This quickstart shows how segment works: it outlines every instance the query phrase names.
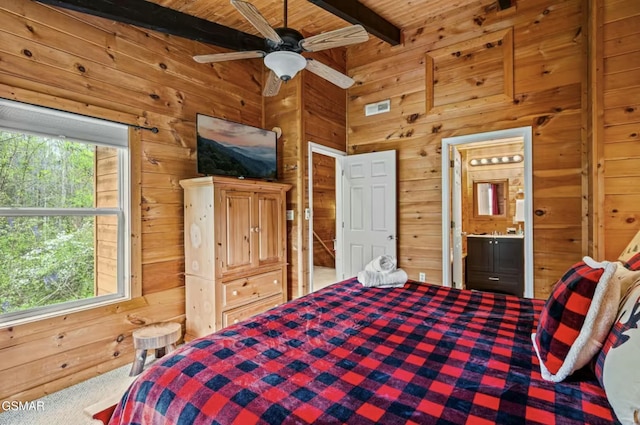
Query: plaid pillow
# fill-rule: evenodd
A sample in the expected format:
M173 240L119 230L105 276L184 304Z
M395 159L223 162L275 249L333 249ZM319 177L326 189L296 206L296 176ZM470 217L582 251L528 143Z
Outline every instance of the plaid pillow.
M620 312L595 362L595 373L606 394L609 401L619 421L626 424L640 423L640 369L637 364L640 351L640 334L638 330L640 326L640 279L629 290L620 303Z
M625 262L624 261L624 266L628 269L634 271L639 271L640 269L640 253L635 254L635 255Z
M537 331L532 338L540 364L542 377L546 380L560 382L572 373L585 365L597 354L608 334L615 317L620 296L619 281L612 279L618 264L608 262L598 263L586 256L583 261L572 266L556 284L540 315Z

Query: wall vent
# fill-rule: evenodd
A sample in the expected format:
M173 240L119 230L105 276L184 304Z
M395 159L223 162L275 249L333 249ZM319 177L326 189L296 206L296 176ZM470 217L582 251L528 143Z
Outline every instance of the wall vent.
M390 110L390 99L382 101L365 105L365 116L369 116L389 112Z

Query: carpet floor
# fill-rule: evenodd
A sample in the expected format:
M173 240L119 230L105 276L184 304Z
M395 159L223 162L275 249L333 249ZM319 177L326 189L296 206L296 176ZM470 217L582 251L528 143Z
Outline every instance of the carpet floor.
M37 400L36 406L41 406L40 410L10 410L0 414L0 425L95 425L103 423L89 417L84 411L86 407L90 406L116 394L123 394L135 377L128 376L132 365L128 364L119 368L90 379L73 386L51 394ZM147 365L152 362L148 360Z

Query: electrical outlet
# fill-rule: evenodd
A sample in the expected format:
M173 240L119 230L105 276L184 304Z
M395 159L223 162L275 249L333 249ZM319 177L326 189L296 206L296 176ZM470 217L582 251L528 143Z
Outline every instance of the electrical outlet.
M420 272L419 275L419 281L424 282L426 282L426 273L422 272Z

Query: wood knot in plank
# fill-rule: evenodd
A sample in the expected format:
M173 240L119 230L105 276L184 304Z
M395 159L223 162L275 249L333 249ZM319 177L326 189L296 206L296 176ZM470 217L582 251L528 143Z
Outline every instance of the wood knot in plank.
M407 123L411 124L415 123L415 122L419 117L420 116L419 113L415 113L406 118Z
M635 222L636 221L635 218L631 217L628 217L625 221L630 224Z
M400 138L409 137L411 137L413 135L414 131L413 129L410 129L405 132L400 134Z
M486 18L482 16L477 16L473 18L474 23L478 26L482 26Z
M535 211L535 215L540 217L546 214L547 213L543 210L539 209Z
M436 125L432 126L432 134L436 134L440 132L442 128L442 124L438 124L440 125Z
M154 93L150 93L152 94L149 94L149 98L150 97L155 100L159 100L160 98L160 96Z
M23 55L30 58L30 57L34 56L33 55L31 51L27 49L23 49L22 52Z
M536 125L540 127L541 127L549 123L551 119L551 116L547 115L543 115L545 116L541 116L536 119Z

